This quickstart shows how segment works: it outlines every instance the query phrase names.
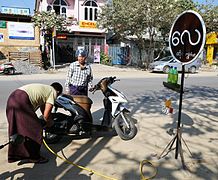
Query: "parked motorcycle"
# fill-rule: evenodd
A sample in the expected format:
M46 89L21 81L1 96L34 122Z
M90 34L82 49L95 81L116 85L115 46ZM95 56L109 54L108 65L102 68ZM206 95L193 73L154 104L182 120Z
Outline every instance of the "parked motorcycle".
M11 63L13 62L6 62L8 63L4 63L0 65L0 73L7 74L7 75L11 74L15 74L15 68L13 64Z
M44 137L46 141L51 143L55 141L62 135L67 135L74 134L76 135L91 134L93 127L97 127L93 123L92 116L90 110L92 101L89 97L85 96L74 96L63 94L56 99L54 111L55 110L52 114L52 117L54 121L54 125L50 128L46 128L44 133ZM111 86L115 82L120 80L115 77L105 77L96 84L92 90L93 95L97 90L101 90L104 96L103 102L104 104L104 112L101 126L110 128L114 129L121 139L126 140L130 140L135 137L137 133L137 129L133 120L130 115L130 111L125 107L125 103L127 103L127 98L119 91ZM58 112L58 109L64 109L64 112Z

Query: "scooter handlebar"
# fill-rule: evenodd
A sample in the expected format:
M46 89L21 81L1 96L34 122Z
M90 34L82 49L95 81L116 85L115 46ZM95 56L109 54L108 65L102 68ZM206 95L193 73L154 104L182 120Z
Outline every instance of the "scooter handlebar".
M120 81L120 79L117 79L115 75L114 77L110 77L111 84L117 81Z
M97 85L96 85L88 90L91 92L92 92L92 94L96 93L94 92L98 90Z
M120 79L116 79L116 76L112 77L110 77L104 78L100 81L93 87L89 89L90 93L91 91L93 95L95 92L96 91L100 89L100 82L101 84L102 80L107 79L107 80L109 84L112 84L117 81L120 81Z

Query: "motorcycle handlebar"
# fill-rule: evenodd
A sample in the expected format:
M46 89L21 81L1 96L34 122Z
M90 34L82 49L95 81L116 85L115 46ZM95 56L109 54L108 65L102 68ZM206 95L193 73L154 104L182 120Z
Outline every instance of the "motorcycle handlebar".
M89 89L90 93L91 91L93 95L97 90L101 89L100 88L100 85L99 85L102 80L106 78L104 78L93 87ZM120 79L116 79L116 76L112 77L108 77L105 79L108 79L110 85L111 84L112 84L117 81L120 81Z
M98 90L97 85L96 85L88 90L91 92L92 92L92 94L96 93L94 92Z

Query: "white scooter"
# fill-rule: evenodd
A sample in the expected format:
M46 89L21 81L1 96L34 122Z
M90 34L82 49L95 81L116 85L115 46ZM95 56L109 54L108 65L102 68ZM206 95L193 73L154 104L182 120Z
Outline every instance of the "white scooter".
M56 141L57 137L64 135L68 135L72 134L81 135L89 133L92 133L92 128L97 126L93 124L92 116L90 112L92 101L89 97L85 96L74 96L63 94L56 99L55 105L55 112L51 115L53 115L54 124L52 127L45 130L44 137L48 142ZM118 90L111 86L115 81L120 81L114 77L107 77L102 79L96 84L92 90L93 95L97 90L101 90L104 95L103 104L104 102L104 112L101 127L106 127L114 129L121 139L126 140L130 140L135 137L137 133L137 129L133 120L130 116L130 111L125 107L125 103L127 103L127 98ZM68 116L67 113L57 112L58 108L61 108L68 112Z
M1 73L9 75L11 74L15 74L15 69L14 65L10 62L6 62L8 63L4 63L0 65L0 73Z

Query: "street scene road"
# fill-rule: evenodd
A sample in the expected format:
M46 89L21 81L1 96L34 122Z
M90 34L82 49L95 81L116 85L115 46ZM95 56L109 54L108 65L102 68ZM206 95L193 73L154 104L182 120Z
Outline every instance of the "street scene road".
M91 169L114 179L131 180L140 179L140 170L139 165L142 160L149 160L155 167L157 173L154 179L217 179L218 175L217 168L218 152L217 148L218 144L217 134L218 130L218 104L218 83L216 83L218 78L216 71L200 71L194 74L185 74L185 82L182 111L182 136L184 140L182 143L182 147L185 163L189 170L183 170L180 158L175 159L175 150L173 150L163 158L159 159L159 156L166 146L174 136L167 132L172 129L175 134L177 124L179 100L179 93L173 91L168 89L163 86L163 81L166 81L167 75L160 73L151 73L144 71L131 68L112 67L98 64L93 64L94 78L94 84L103 77L108 76L117 76L121 81L115 83L114 86L125 94L129 101L128 106L131 111L133 118L137 120L138 133L134 139L130 141L123 141L112 132L101 132L97 133L90 138L78 139L71 137L63 137L59 143L50 145L53 150L60 155L77 164ZM42 154L50 159L47 164L26 164L18 166L17 163L7 164L7 147L1 149L0 166L0 179L52 179L99 180L104 179L103 177L78 168L67 163L52 154L43 145ZM39 74L24 75L0 76L0 138L0 143L3 144L7 142L7 121L5 115L5 107L8 95L15 89L24 84L38 82L48 84L54 81L64 84L66 76L66 69L57 69L57 70ZM93 101L92 112L95 119L101 116L102 110L102 96L100 92L88 95ZM162 112L162 105L166 97L171 97L174 110L173 114L167 115ZM143 169L145 176L151 176L153 169L146 165Z

